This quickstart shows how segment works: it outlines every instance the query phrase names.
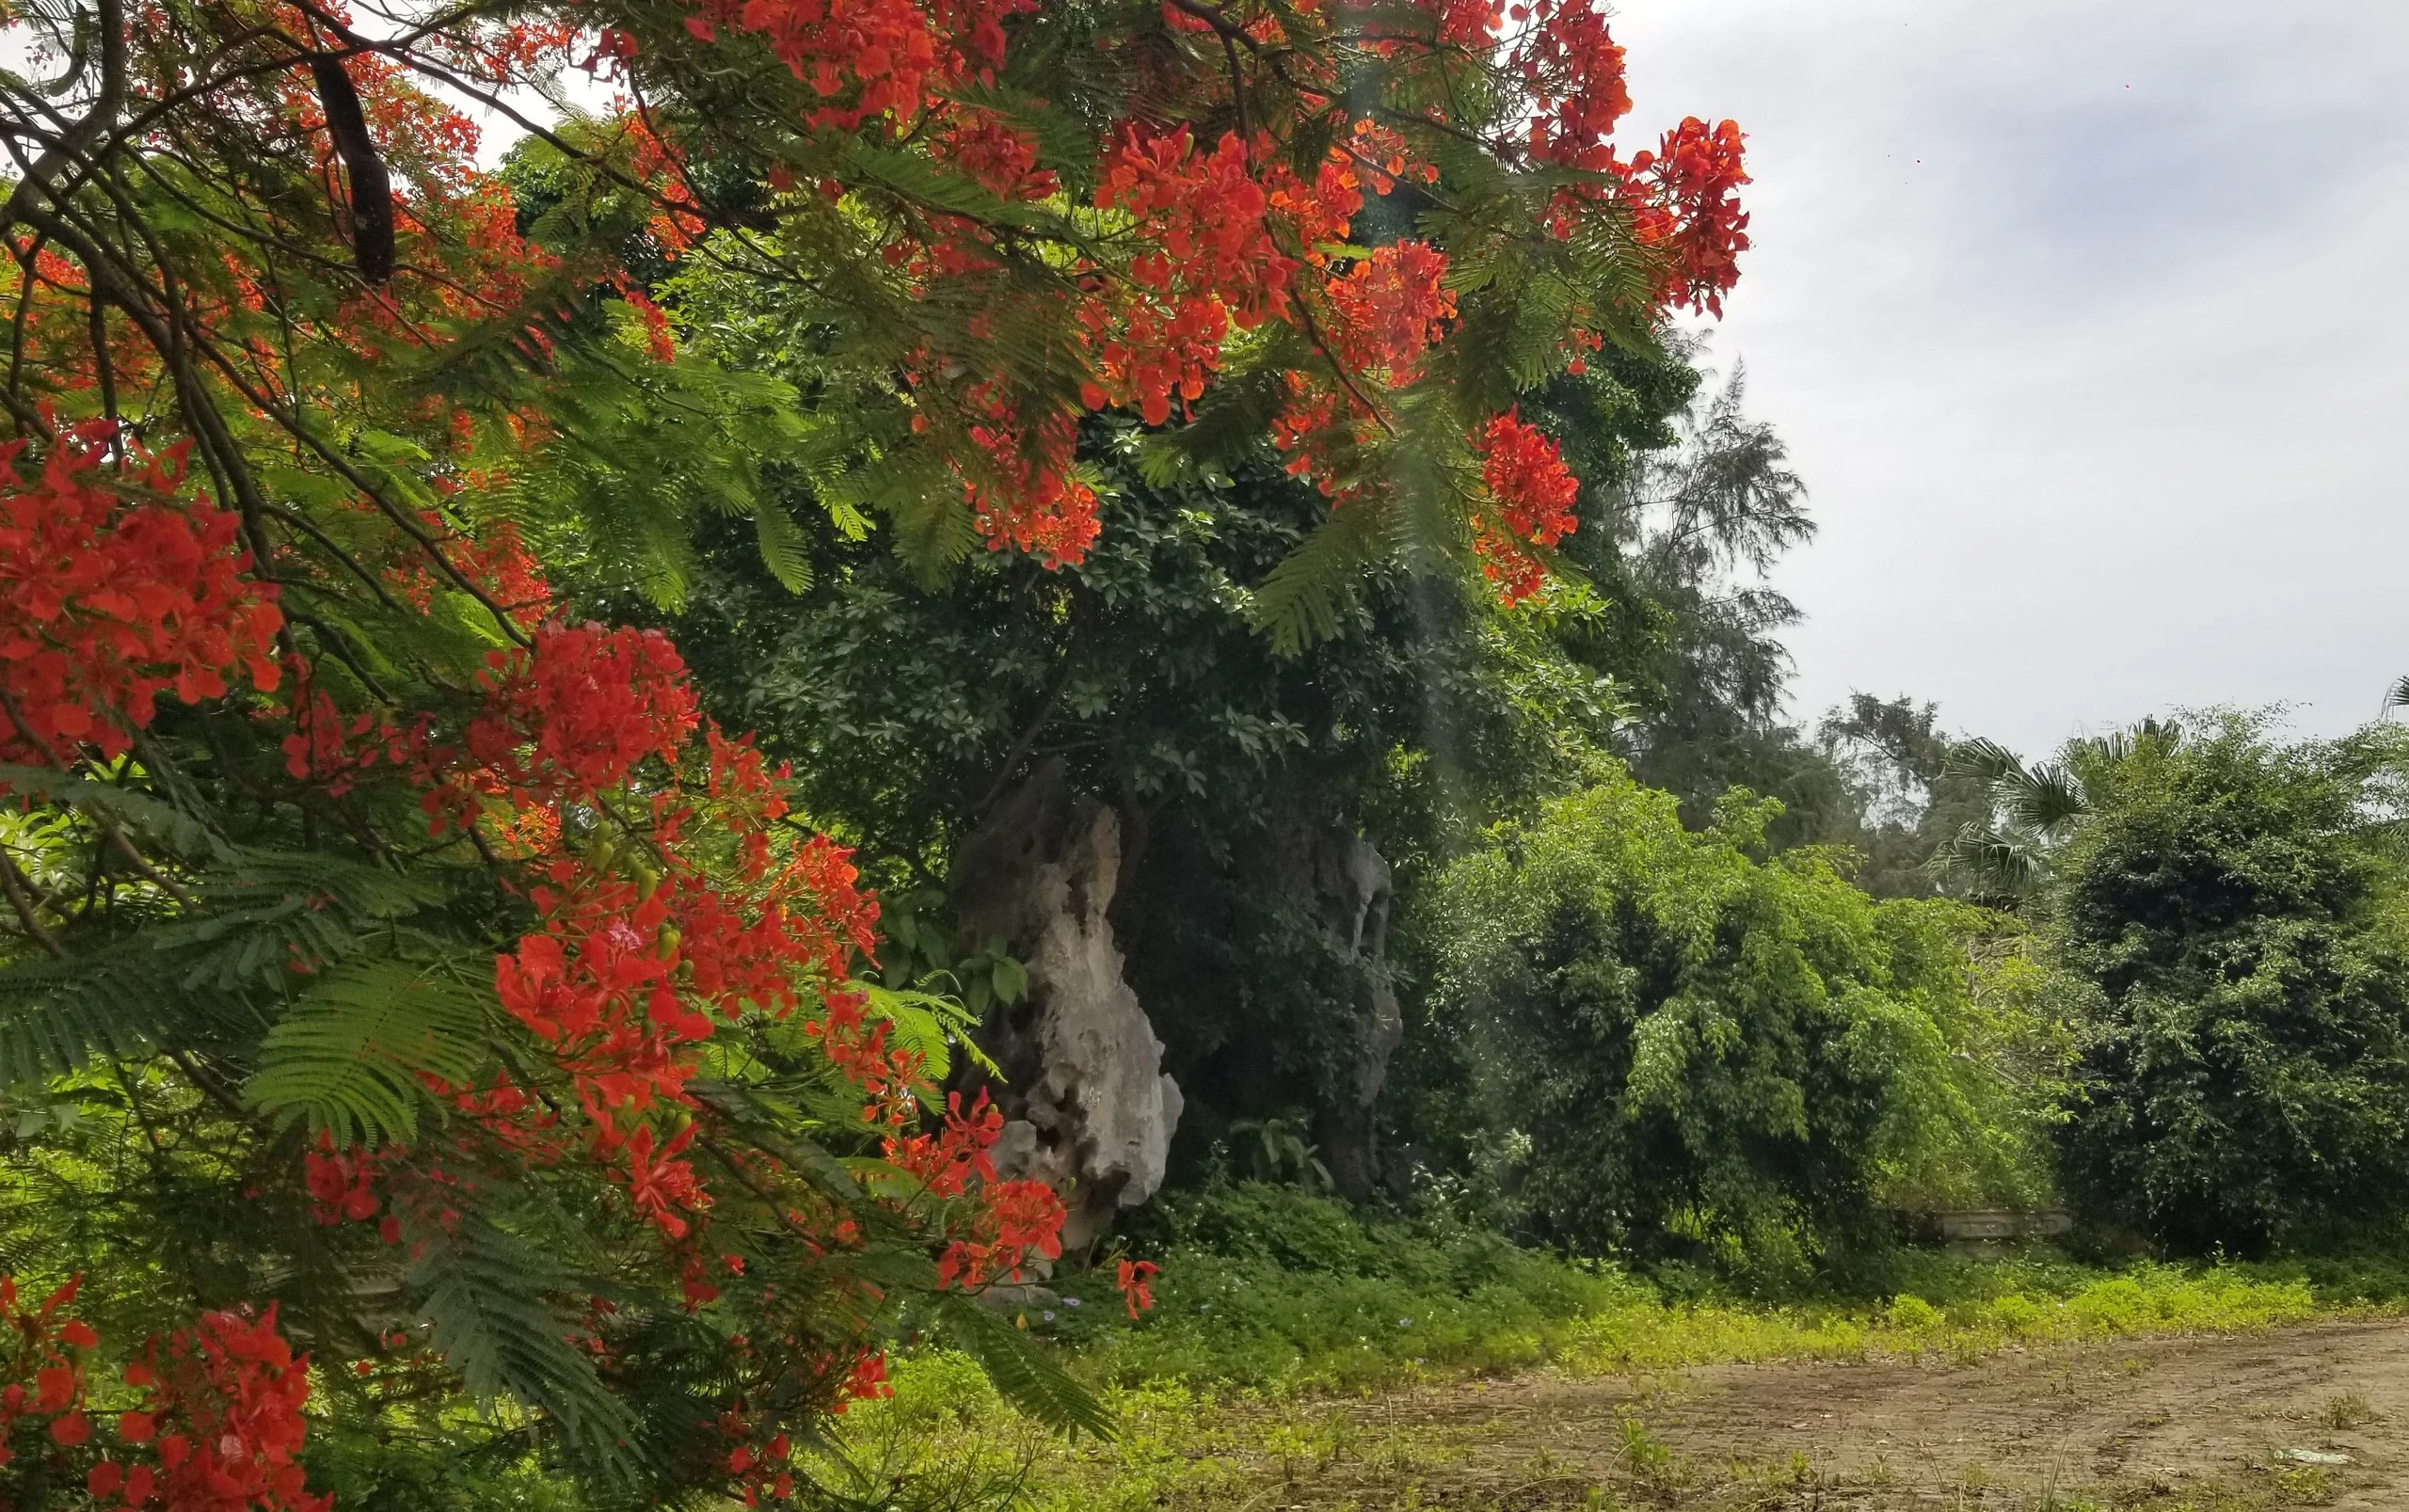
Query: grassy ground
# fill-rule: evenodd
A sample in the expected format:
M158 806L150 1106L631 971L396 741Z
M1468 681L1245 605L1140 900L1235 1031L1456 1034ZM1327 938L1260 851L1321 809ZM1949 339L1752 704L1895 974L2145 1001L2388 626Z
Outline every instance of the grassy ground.
M1033 1332L1049 1335L1108 1399L1121 1429L1111 1443L1053 1440L1004 1408L967 1361L934 1351L898 1358L893 1399L856 1405L820 1465L824 1487L858 1505L912 1508L1245 1508L1471 1504L1414 1500L1423 1488L1462 1481L1446 1467L1484 1459L1488 1416L1451 1408L1515 1379L1603 1383L1581 1399L1606 1416L1583 1440L1619 1444L1612 1473L1556 1474L1544 1432L1526 1445L1539 1463L1520 1491L1512 1471L1483 1471L1489 1506L1780 1505L1781 1465L1681 1487L1674 1456L1651 1439L1654 1385L1676 1372L1739 1362L1929 1361L1970 1363L2006 1351L2173 1335L2241 1333L2385 1309L2403 1290L2385 1265L2094 1268L2038 1252L1991 1263L1911 1255L1891 1263L1879 1296L1759 1302L1522 1251L1495 1236L1436 1223L1372 1225L1290 1189L1238 1186L1173 1213L1153 1313L1132 1325L1103 1275L1068 1277L1016 1314ZM2305 1474L2273 1464L2251 1487L2179 1487L2147 1506L2232 1508L2296 1504ZM1360 1466L1366 1501L1294 1500L1302 1467Z

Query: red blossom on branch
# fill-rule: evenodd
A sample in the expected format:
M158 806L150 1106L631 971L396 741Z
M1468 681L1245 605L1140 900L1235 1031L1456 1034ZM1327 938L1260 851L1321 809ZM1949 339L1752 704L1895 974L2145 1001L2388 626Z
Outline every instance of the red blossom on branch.
M9 1463L16 1454L8 1442L19 1421L47 1419L44 1435L57 1447L72 1448L88 1441L92 1427L85 1405L85 1355L99 1345L99 1335L89 1325L67 1313L79 1291L80 1278L72 1279L34 1306L22 1303L14 1276L0 1276L0 1322L12 1335L6 1357L0 1359L0 1466Z
M532 650L497 651L489 656L488 704L466 732L469 753L506 783L550 798L575 798L616 786L648 755L672 762L699 723L698 704L684 679L684 661L660 631L554 624L539 629Z
M1693 116L1665 135L1657 151L1637 153L1631 166L1635 183L1647 186L1640 224L1643 239L1661 245L1672 254L1662 295L1669 302L1686 299L1696 308L1721 314L1721 296L1738 280L1737 257L1748 247L1747 215L1740 209L1737 189L1750 181L1743 169L1743 133L1730 119L1712 127Z
M87 746L110 758L128 750L133 731L151 725L160 695L194 703L225 695L230 674L246 670L258 690L274 691L281 678L273 647L281 620L275 589L245 575L251 562L239 541L240 520L202 501L174 502L183 477L183 447L155 457L124 443L122 463L111 460L117 427L95 422L62 431L30 479L23 472L24 440L0 444L0 761L59 766L71 764Z
M161 1470L138 1461L117 1475L117 1463L105 1459L94 1471L96 1497L121 1496L125 1506L141 1506L157 1491L168 1512L328 1512L331 1495L309 1495L297 1457L306 1436L305 1408L310 1393L306 1357L296 1357L278 1329L274 1304L258 1315L224 1311L205 1313L195 1327L152 1342L126 1373L127 1384L147 1390L144 1404L120 1419L120 1438L130 1446L149 1446Z
M1550 549L1578 525L1572 511L1580 485L1564 463L1555 440L1510 411L1492 419L1481 438L1484 486L1492 506L1474 516L1475 549L1483 560L1483 571L1509 602L1529 597L1544 583L1544 567L1523 548L1525 542Z

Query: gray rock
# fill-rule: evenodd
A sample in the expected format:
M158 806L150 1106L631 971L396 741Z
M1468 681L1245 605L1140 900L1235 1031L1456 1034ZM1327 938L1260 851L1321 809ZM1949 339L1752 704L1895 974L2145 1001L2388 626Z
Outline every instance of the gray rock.
M1006 1077L993 1091L1008 1121L993 1154L999 1175L1045 1180L1061 1191L1069 1213L1063 1242L1077 1248L1108 1230L1117 1212L1142 1204L1159 1188L1183 1101L1177 1085L1161 1070L1163 1048L1124 973L1108 914L1118 882L1121 854L1119 818L1107 804L1069 794L1061 764L1051 763L1006 799L957 852L951 873L954 904L967 941L978 944L1000 935L1029 969L1029 993L1018 1003L991 1011L980 1038Z

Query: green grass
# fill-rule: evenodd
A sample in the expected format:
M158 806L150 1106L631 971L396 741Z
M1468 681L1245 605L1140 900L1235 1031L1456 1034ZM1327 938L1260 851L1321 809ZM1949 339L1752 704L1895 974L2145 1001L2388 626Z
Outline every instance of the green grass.
M2159 1333L2252 1330L2390 1301L2403 1295L2373 1263L2193 1267L2136 1263L2112 1269L2077 1265L2045 1251L1994 1262L1910 1253L1891 1263L1887 1295L1767 1303L1717 1295L1684 1276L1671 1288L1616 1268L1520 1249L1499 1236L1436 1220L1365 1222L1342 1205L1291 1189L1246 1185L1174 1201L1168 1213L1155 1311L1133 1325L1100 1275L1063 1281L1064 1305L1035 1311L1030 1327L1055 1336L1093 1381L1125 1388L1170 1380L1192 1388L1298 1393L1359 1392L1439 1375L1495 1375L1544 1365L1578 1372L1660 1369L1717 1362L1944 1353L1966 1359L2015 1345Z
M1163 1263L1153 1313L1129 1321L1105 1266L1063 1277L1020 1316L1104 1393L1120 1427L1113 1443L1056 1440L1004 1408L969 1361L947 1353L903 1353L893 1364L894 1398L854 1407L820 1463L822 1483L850 1504L924 1511L1238 1506L1303 1467L1377 1455L1446 1455L1444 1442L1392 1434L1367 1447L1365 1396L1542 1367L1577 1375L1654 1372L1720 1362L1932 1356L1968 1362L2010 1346L2162 1334L2249 1331L2391 1306L2409 1294L2383 1257L2257 1265L2080 1265L2046 1250L1989 1263L1910 1253L1889 1265L1889 1295L1765 1303L1724 1296L1677 1274L1669 1286L1607 1265L1567 1262L1444 1220L1375 1222L1294 1189L1246 1185L1173 1201L1157 1222L1152 1254Z

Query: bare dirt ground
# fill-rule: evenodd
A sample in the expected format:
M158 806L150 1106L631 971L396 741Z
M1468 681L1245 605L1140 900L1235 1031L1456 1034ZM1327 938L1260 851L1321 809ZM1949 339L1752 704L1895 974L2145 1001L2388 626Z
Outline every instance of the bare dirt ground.
M1428 1389L1329 1409L1297 1455L1259 1466L1246 1504L1260 1509L1663 1507L1886 1512L1925 1509L2147 1508L2152 1512L2245 1512L2301 1505L2409 1512L2409 1320L2336 1323L2256 1335L2140 1340L2010 1353L1983 1360L1709 1367L1645 1381L1546 1376Z

